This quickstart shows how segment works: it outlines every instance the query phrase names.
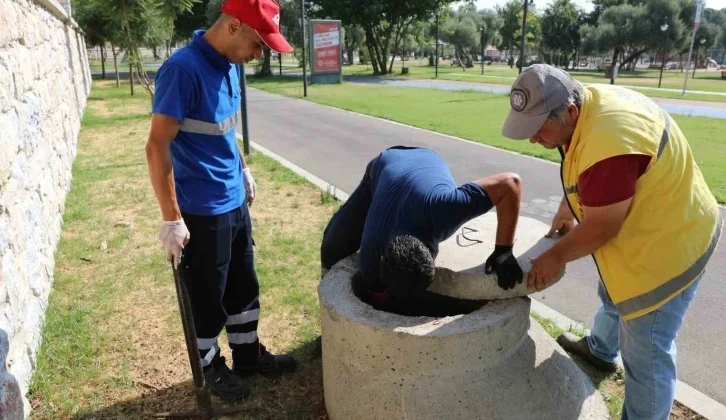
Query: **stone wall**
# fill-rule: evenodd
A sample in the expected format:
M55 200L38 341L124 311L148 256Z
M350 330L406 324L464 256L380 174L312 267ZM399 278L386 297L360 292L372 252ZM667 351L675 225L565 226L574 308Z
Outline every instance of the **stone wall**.
M44 315L53 279L54 255L61 231L62 212L71 180L71 168L76 152L76 144L83 112L91 85L91 78L83 35L64 7L55 0L0 0L0 153L0 418L14 419L25 417L29 414L28 401L19 397L26 395L40 341Z

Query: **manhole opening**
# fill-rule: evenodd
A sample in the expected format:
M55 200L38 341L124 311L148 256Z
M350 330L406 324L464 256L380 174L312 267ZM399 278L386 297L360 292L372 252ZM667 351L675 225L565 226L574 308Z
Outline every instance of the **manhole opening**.
M416 294L408 299L394 297L384 291L379 293L369 291L362 283L359 271L350 279L354 295L364 303L369 305L378 310L403 316L416 317L429 317L438 318L468 314L477 310L486 305L490 300L474 300L460 299L441 295L426 291Z

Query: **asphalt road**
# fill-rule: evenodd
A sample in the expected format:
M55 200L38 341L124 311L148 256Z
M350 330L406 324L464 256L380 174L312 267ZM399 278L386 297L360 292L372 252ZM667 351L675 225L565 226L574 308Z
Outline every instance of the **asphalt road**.
M457 182L461 183L499 172L515 171L521 175L524 188L522 214L549 223L562 196L558 165L504 151L454 139L450 137L315 104L310 102L282 97L253 89L248 89L250 139L347 193L351 193L357 185L369 160L385 148L399 144L426 147L439 152L448 163ZM726 345L726 291L723 286L726 270L726 246L722 243L708 267L706 275L688 313L677 341L679 379L722 403L726 403L726 366L723 356ZM590 326L599 305L596 289L598 278L592 258L587 257L569 264L565 278L545 292L534 294L534 298L575 320ZM726 219L726 210L722 207L722 215ZM433 111L432 118L438 118Z

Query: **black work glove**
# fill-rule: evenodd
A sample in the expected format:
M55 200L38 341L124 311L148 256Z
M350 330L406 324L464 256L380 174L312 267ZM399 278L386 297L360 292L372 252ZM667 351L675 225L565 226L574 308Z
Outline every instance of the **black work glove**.
M515 285L523 281L523 273L516 259L513 254L513 246L496 245L493 252L486 261L485 266L485 273L490 274L496 271L499 286L504 290L513 289Z

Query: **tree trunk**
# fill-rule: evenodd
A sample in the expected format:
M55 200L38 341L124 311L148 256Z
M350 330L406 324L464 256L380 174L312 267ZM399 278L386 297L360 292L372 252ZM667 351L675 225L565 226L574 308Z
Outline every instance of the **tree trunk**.
M119 87L120 85L120 77L118 69L117 51L116 50L114 45L112 44L111 46L114 63L114 67L116 79L116 86Z
M161 57L158 56L157 50L157 46L152 46L152 53L155 60L157 60Z
M374 49L376 52L376 57L381 76L388 74L388 62L387 60L388 50L382 41L380 36L374 31Z
M106 78L105 61L105 54L103 45L101 45L99 46L100 50L101 60L102 72L101 79L105 79Z
M392 48L393 54L389 69L389 73L392 73L393 62L395 58L395 53L398 49L400 41L402 40L404 31L408 28L408 23L402 23L395 31L394 39L394 43ZM386 41L390 44L390 39ZM402 61L404 56L401 56Z
M372 45L372 42L368 42L367 44L369 55L369 60L373 68L373 74L376 75L380 74L378 67L378 63L376 59L374 58L375 56Z
M610 84L614 84L615 82L615 69L620 52L619 48L616 48L614 51L611 63L611 79Z
M129 71L130 89L130 93L132 97L134 94L134 77L132 59L133 58L129 57Z
M369 54L369 58L373 67L374 75L378 75L382 73L381 72L379 66L379 61L377 55L376 43L376 39L373 34L374 32L372 28L368 24L364 28L366 35L367 42L366 43L368 48Z
M265 48L263 52L263 60L260 72L258 74L259 77L264 77L272 75L271 66L271 52L269 48Z
M354 54L355 48L351 46L347 46L346 49L348 59L348 63L349 65L353 65L354 63Z

